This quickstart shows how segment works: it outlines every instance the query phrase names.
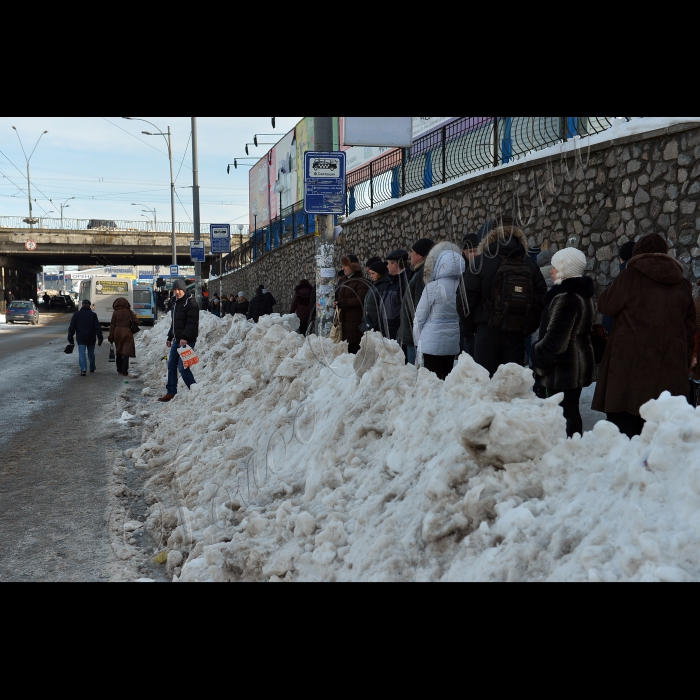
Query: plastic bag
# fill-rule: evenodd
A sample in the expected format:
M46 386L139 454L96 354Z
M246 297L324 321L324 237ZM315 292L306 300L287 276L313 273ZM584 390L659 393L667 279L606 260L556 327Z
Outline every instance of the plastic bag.
M330 334L330 339L336 344L342 342L342 332L341 311L338 309L336 309L332 328Z
M199 363L199 358L195 351L188 345L184 347L178 348L178 352L182 361L184 369L187 369Z

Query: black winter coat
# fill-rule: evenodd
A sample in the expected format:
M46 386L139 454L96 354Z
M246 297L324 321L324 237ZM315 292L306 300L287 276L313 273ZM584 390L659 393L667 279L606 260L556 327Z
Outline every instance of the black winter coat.
M593 383L595 376L595 357L590 335L593 327L595 316L593 300L595 293L593 279L586 277L566 279L561 285L555 285L548 294L540 328L540 340L532 347L532 362L541 384L553 394L589 386Z
M178 301L174 296L172 300L173 307L171 313L171 327L168 336L168 342L184 340L191 344L197 341L199 329L199 317L200 311L195 299L192 295L188 294Z
M312 309L312 302L314 295L314 287L309 283L301 285L295 286L294 295L289 313L297 315L301 323L309 323Z
M388 288L392 285L392 277L387 274L371 285L364 302L364 319L367 330L381 332L385 337L389 338L389 331L383 301L383 297Z
M464 283L466 294L467 308L464 307L464 301L461 294L458 294L457 305L460 318L463 323L469 318L468 325L475 326L486 324L488 320L485 307L491 296L493 285L498 271L503 262L503 257L523 257L534 276L535 296L539 304L537 320L539 324L548 290L546 282L538 265L526 254L527 240L523 232L514 227L505 229L498 228L492 231L482 242L479 249L480 254L469 267L464 275Z
M416 266L413 272L408 285L408 291L403 297L401 312L401 323L397 339L400 345L414 346L413 326L416 311L426 285L423 276L424 260Z
M74 335L78 345L95 346L98 341L103 343L103 337L102 330L97 315L88 306L75 313L71 321L68 334L68 343L73 344Z
M256 294L254 298L250 301L249 310L247 316L251 320L258 324L260 317L272 314L273 312L273 307L277 304L275 299L270 293L264 294Z
M247 316L249 309L250 303L246 300L242 302L234 302L231 308L230 314L234 315L241 314Z

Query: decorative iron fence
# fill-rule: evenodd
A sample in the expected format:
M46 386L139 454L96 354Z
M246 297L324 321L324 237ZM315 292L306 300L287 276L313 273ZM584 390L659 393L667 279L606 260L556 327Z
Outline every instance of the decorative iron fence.
M415 141L411 148L394 150L349 174L347 182L346 214L372 209L379 204L442 184L463 176L519 160L530 154L576 137L583 137L605 132L618 118L629 121L633 117L463 117ZM304 203L300 202L285 210L269 226L256 230L243 248L224 259L224 275L259 260L265 254L292 240L316 232L316 217L304 214Z

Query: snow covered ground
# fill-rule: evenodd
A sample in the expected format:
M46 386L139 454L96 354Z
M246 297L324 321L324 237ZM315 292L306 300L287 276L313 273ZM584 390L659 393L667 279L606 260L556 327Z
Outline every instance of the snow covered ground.
M700 508L700 415L682 399L665 396L643 408L647 424L643 437L630 441L609 424L602 421L582 438L566 441L563 415L555 400L541 401L532 394L532 373L513 364L501 369L494 379L465 355L444 384L429 372L406 367L399 347L374 335L366 337L364 353L355 358L327 340L307 342L296 333L297 317L265 317L258 326L231 317L221 320L204 313L198 347L202 362L194 371L199 383L146 421L142 447L126 453L147 476L146 488L154 495L145 527L167 553L167 569L176 581L681 581L700 580L700 552L697 546ZM139 364L149 401L164 393L166 319L138 339Z

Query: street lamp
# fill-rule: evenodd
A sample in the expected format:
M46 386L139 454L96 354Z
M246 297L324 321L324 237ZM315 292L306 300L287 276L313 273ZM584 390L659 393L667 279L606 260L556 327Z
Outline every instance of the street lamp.
M27 169L28 189L29 211L29 217L26 221L32 230L35 222L33 216L33 212L31 194L30 169L30 161L43 136L49 132L45 130L40 136L32 152L28 158L17 129L14 125L12 128L16 133L25 157Z
M70 205L67 204L67 202L71 201L76 198L75 197L71 197L61 204L59 204L61 213L61 229L63 229L63 221L64 217L63 213L65 208L70 208ZM52 200L48 200L53 204L54 204Z
M239 251L240 267L243 268L243 233L244 227L243 223L238 225L239 235Z
M249 158L238 158L234 159L234 164L228 164L227 170L227 174L230 174L231 165L233 165L235 169L238 169L239 161L244 160L252 160L257 162L259 159L253 157ZM250 165L245 163L240 164L250 168L255 167L254 165Z
M249 148L247 148L251 145L255 145L253 146L258 147L266 145L274 146L277 144L275 143L261 143L257 141L257 137L255 137L253 143L247 143L245 147L246 154L249 155Z
M141 132L145 135L154 136L163 136L168 146L168 152L170 164L171 194L172 241L172 264L177 266L177 244L175 214L175 188L173 162L172 141L171 127L169 125L166 134L153 123L144 119L131 117L123 117L124 119L141 121L151 125L156 129L157 133L147 132Z
M151 209L144 204L132 203L132 206L140 206L144 207L144 210L153 215L154 226L156 233L157 231L157 218L156 209Z

